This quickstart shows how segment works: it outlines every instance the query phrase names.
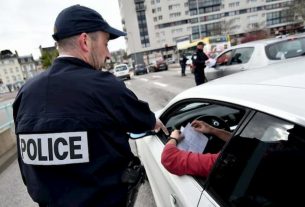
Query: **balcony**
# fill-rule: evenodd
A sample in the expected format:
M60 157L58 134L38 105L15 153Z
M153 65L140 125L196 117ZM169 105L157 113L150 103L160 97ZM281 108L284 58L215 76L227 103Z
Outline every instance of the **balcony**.
M136 11L145 11L146 10L146 6L145 5L141 5L137 4L136 7Z

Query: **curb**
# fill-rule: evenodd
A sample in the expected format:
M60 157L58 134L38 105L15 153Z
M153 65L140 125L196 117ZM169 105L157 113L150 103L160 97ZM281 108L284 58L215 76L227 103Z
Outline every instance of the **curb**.
M0 174L17 158L17 150L16 143L13 147L0 157Z

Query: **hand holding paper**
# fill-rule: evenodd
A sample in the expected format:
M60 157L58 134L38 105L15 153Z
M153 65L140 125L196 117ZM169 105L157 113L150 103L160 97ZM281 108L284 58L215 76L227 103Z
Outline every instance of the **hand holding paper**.
M182 136L184 136L184 139L179 143L177 147L182 150L195 152L202 153L204 150L208 141L208 138L203 134L197 131L192 127L190 123L188 123L185 128L181 127Z

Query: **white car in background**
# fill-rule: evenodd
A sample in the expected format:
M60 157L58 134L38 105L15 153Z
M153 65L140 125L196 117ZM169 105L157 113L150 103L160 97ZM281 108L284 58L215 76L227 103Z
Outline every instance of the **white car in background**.
M220 153L212 171L207 178L190 176L177 176L168 172L161 164L161 154L167 139L166 135L161 131L156 134L146 133L144 138L136 140L138 154L145 168L155 200L157 206L164 207L174 206L181 207L217 207L221 206L228 207L246 207L299 206L304 202L302 189L305 185L305 70L305 58L301 57L288 60L279 64L273 64L257 70L251 70L213 81L187 90L178 95L163 109L156 114L169 130L177 129L196 119L204 120L215 127L222 128L232 133L232 138L226 144L219 139L207 134L209 141L203 153Z
M121 79L131 79L130 72L129 68L127 64L121 64L117 65L114 67L113 74L117 77Z
M211 80L225 76L235 73L247 70L261 68L268 65L289 59L305 55L305 34L300 34L302 35L297 35L280 38L276 38L256 41L246 43L231 47L219 54L216 58L212 60L215 64L206 64L208 65L205 69L205 73L208 80Z

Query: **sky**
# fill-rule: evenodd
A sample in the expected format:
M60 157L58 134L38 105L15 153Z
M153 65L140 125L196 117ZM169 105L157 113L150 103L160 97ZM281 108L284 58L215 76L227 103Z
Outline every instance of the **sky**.
M118 0L7 0L0 0L1 9L0 16L0 50L9 49L14 53L16 50L20 56L32 54L36 60L40 57L39 46L46 47L54 46L55 42L52 37L55 19L60 11L69 6L77 4L83 5L98 11L109 24L113 27L122 30L121 17L119 9ZM120 37L110 41L108 45L110 51L114 51L120 49L126 49L124 37Z

